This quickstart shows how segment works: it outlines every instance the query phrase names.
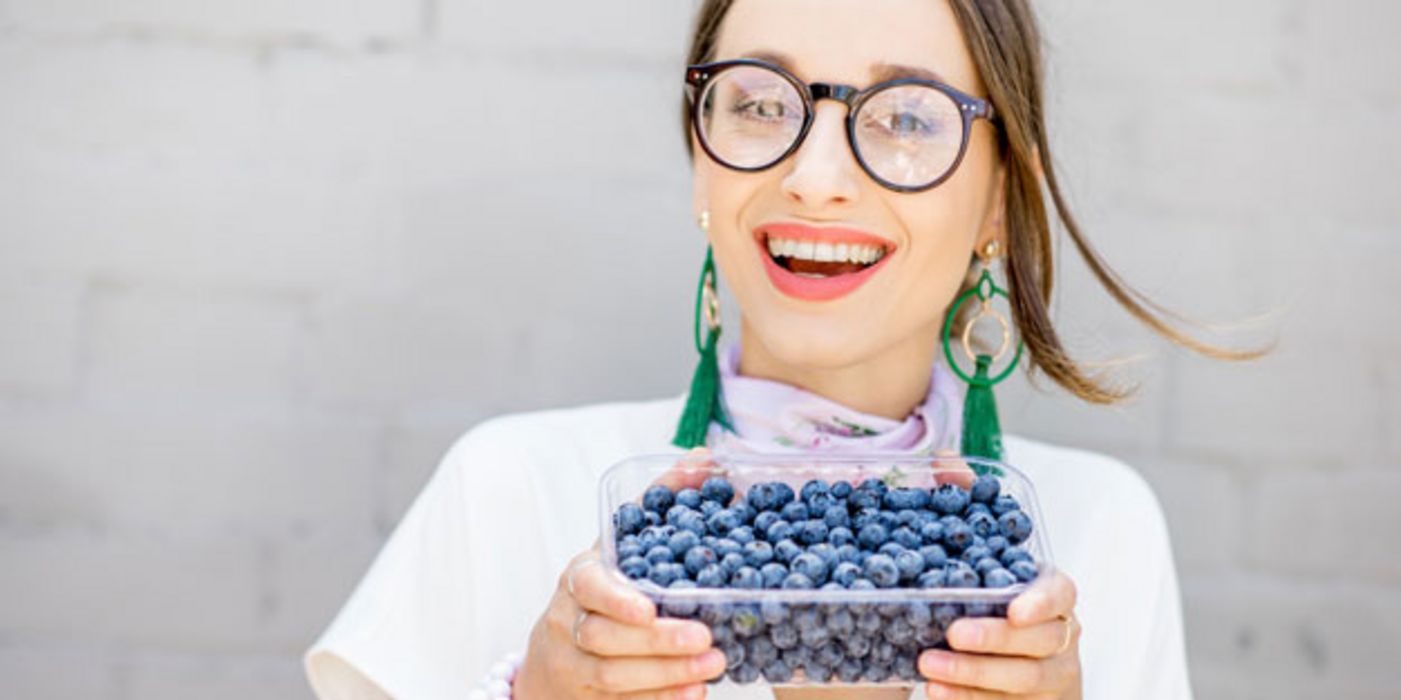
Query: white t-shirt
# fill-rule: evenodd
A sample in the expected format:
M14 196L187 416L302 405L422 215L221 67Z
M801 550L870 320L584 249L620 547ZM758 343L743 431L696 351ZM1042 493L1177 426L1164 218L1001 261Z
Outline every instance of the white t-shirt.
M504 415L481 422L456 441L382 549L355 591L303 660L311 684L321 700L395 697L399 700L461 700L494 663L509 651L523 652L535 619L542 613L567 562L598 538L597 483L607 467L634 455L684 452L670 443L685 396L652 401L608 403ZM1121 460L1005 434L1004 460L1023 471L1035 485L1056 563L1077 585L1084 695L1089 700L1181 700L1190 698L1178 584L1167 531L1159 504L1147 483ZM765 684L739 685L726 681L709 687L711 699L773 698ZM918 686L911 697L924 697Z

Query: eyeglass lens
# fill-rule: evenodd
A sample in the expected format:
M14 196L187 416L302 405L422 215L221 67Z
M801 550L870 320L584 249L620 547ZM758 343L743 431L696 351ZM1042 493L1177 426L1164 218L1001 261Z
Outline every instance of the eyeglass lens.
M964 126L959 105L945 92L926 85L900 84L877 91L861 104L854 118L854 147L872 175L896 186L918 187L939 179L955 164L962 143ZM700 97L699 132L711 152L724 163L737 168L756 169L774 164L794 143L802 131L805 114L803 97L794 84L776 72L759 66L741 65L723 70L707 83Z

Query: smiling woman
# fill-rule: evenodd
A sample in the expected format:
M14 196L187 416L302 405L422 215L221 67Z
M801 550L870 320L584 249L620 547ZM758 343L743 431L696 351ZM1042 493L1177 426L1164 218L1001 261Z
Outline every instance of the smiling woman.
M1169 312L1125 285L1094 251L1065 206L1051 162L1043 112L1039 34L1025 0L706 0L698 11L684 72L684 125L692 161L694 208L708 247L696 313L710 329L691 391L676 397L499 416L474 427L455 444L333 624L305 657L309 676L320 697L460 698L488 671L475 696L550 699L618 697L1073 698L1176 700L1189 697L1177 578L1159 501L1134 470L1106 455L999 434L989 386L973 384L960 415L959 367L946 366L949 327L965 328L992 305L991 265L1003 256L1018 351L999 378L1018 366L1024 343L1029 365L1085 401L1110 404L1131 394L1087 375L1064 351L1048 316L1053 265L1048 201L1096 278L1131 314L1176 343L1220 359L1249 359L1262 353L1206 346L1162 321ZM745 648L692 621L658 617L654 605L601 562L594 538L597 481L604 468L629 456L690 448L725 451L962 453L1000 456L1034 480L1058 564L1009 604L1005 618L963 618L947 629L948 650L929 650L915 658L868 661L872 679L906 668L905 686L805 690L733 683L761 676L777 680L812 658L745 659ZM742 342L720 352L712 260L739 303ZM743 569L707 571L710 580L754 578ZM978 354L979 378L1011 342L993 355ZM956 303L974 291L989 302L981 307Z

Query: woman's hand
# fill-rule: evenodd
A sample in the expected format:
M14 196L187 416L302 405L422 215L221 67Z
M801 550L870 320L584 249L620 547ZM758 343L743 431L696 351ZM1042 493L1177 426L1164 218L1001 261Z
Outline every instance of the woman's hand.
M725 670L725 658L719 650L710 649L711 640L708 628L700 622L658 617L653 603L622 581L617 580L605 570L595 546L574 558L561 576L550 605L534 627L525 659L514 683L513 696L522 700L566 700L580 698L704 698L704 681L717 676Z
M513 682L513 696L521 700L562 700L612 698L704 698L704 682L723 673L727 664L723 652L711 648L710 630L701 622L657 616L655 604L603 564L597 544L574 558L560 576L550 603L532 631L525 658ZM670 472L661 482L678 487L673 481L687 478ZM688 457L704 451L694 449Z
M963 618L951 625L947 634L949 644L954 651L928 650L919 657L919 670L930 680L925 691L930 699L989 700L996 698L1030 698L1052 700L1079 699L1081 691L1081 672L1078 651L1080 627L1073 614L1076 597L1076 586L1063 572L1054 571L1038 580L1009 604L1007 618Z

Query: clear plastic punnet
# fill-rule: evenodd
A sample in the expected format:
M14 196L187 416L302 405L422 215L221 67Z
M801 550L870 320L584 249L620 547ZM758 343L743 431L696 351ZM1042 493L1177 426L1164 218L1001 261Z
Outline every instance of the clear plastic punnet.
M921 650L948 647L944 634L954 621L964 616L1005 617L1008 603L1054 566L1034 487L1025 475L1009 464L984 458L911 455L903 453L833 454L730 454L641 455L610 466L600 481L601 548L607 570L654 601L661 615L699 620L710 628L714 647L726 653L728 678L737 683L767 683L778 686L803 685L897 686L920 682L916 661ZM683 564L679 551L674 563L661 551L653 558L671 568L661 577L642 573L637 551L655 548L658 539L677 548L670 536L696 524L696 515L675 509L683 528L667 522L666 508L644 509L644 493L659 484L693 505L704 482L718 476L733 488L733 497L721 504L723 488L708 491L714 504L686 510L737 512L748 531L740 532L731 516L708 518L697 536L682 535L683 544L708 543L731 554L742 539L741 558L751 555L748 542L786 536L825 565L799 565L792 546L774 547L774 561L810 575L753 587L752 574L737 574L736 559L707 554ZM918 578L909 567L898 569L899 583L874 573L870 558L882 553L913 567L915 558L901 551L919 551L924 564ZM785 512L762 499L782 487L756 485L786 483L789 503L811 504L806 513L785 504L796 525L773 525ZM831 522L840 522L843 508L852 521L841 534L809 522L825 518L835 506ZM982 478L982 502L972 497L974 480L982 474L996 478L996 500L986 498L992 484ZM970 536L949 518L971 521L979 534ZM693 565L681 584L670 579L688 564ZM853 580L851 565L832 575L844 561L861 570ZM619 509L630 502L627 517L620 526ZM1000 517L1014 507L1027 517ZM860 519L883 528L854 527ZM888 535L887 541L873 540L871 533ZM750 587L734 587L747 576ZM1011 520L1010 538L1002 520ZM865 540L852 542L863 528Z

